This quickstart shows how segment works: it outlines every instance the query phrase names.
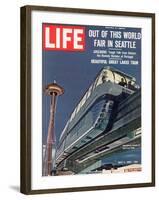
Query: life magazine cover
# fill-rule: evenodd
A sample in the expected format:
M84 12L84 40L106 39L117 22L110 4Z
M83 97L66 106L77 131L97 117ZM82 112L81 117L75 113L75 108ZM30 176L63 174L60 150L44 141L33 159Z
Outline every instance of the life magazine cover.
M67 24L43 23L42 28L42 88L43 92L42 101L42 150L41 154L42 160L42 176L52 176L84 174L107 173L108 177L110 173L128 173L142 171L142 153L141 144L142 140L141 127L141 47L142 37L140 28L130 27L98 26Z

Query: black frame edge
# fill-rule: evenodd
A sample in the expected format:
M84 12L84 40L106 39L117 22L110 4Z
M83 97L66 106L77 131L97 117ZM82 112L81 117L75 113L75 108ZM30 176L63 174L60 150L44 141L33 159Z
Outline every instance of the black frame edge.
M20 100L21 98L20 113L21 117L20 118L20 133L21 131L20 138L20 188L20 192L25 194L29 194L31 190L31 183L30 179L31 175L31 140L30 142L31 136L31 132L30 134L31 126L31 86L31 69L29 65L31 61L30 57L31 51L30 53L31 48L30 43L31 45L31 39L29 22L30 18L29 9L26 7L22 7L20 11L20 47L21 52L20 59L21 68L20 69Z
M155 102L156 104L155 97L155 30L156 32L155 27L155 14L152 14L152 31L151 29L152 35L152 48L151 46L152 50L152 96L151 94L152 98L152 123L151 121L152 125L152 151L151 149L152 153L152 161L151 165L152 169L152 175L151 173L152 179L152 185L155 186L155 176L156 170L155 163L156 165L155 160L155 145L156 147L155 142L156 142L155 139L155 123L156 125L155 118Z
M114 15L131 16L148 17L152 17L156 14L154 13L140 12L126 11L110 10L96 9L80 8L63 7L56 7L48 6L32 5L26 5L23 7L33 10L42 11L46 11L50 12L54 11L55 12L65 12L80 13L97 14L101 14Z

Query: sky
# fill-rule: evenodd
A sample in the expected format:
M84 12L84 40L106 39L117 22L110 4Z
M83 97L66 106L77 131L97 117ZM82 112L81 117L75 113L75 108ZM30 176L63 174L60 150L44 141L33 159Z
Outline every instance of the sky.
M136 53L135 60L139 61L138 65L107 64L92 64L90 59L99 59L93 52L93 50L109 50L109 47L94 47L93 45L94 39L104 39L100 37L96 38L88 37L89 30L100 30L98 31L106 30L127 31L132 32L141 33L141 29L137 28L129 28L97 26L85 26L85 51L81 52L65 51L55 51L43 50L42 57L43 68L42 75L42 89L48 84L54 82L54 79L61 86L64 88L64 94L58 97L55 118L55 128L56 140L58 141L60 135L72 112L76 106L83 95L87 90L99 72L104 66L111 66L135 77L139 85L141 81L141 39L135 40L136 44L136 49L125 48L120 51L132 51ZM43 144L47 143L46 142L49 120L50 97L43 93L42 100L42 113L42 120ZM135 41L130 39L129 41ZM113 40L118 40L114 39L110 38ZM108 35L108 39L110 39Z

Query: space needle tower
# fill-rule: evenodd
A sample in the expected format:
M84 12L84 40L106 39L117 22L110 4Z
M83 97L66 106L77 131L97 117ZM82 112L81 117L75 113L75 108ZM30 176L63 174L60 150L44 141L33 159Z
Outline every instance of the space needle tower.
M63 94L64 93L64 89L54 81L54 83L48 84L45 88L45 94L50 96L50 117L49 121L48 130L47 140L45 156L44 169L44 175L47 176L51 176L52 174L52 170L55 169L55 162L56 144L56 139L54 127L55 120L55 116L56 106L57 98L58 96Z

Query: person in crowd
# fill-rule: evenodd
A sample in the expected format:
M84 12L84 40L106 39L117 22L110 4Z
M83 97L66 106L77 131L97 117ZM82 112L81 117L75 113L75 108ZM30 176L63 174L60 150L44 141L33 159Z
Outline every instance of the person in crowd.
M127 86L126 81L125 83L124 78L121 78L121 80L118 84L124 87Z
M130 89L131 90L135 90L135 88L132 84L131 81L129 81L127 86L129 90Z

